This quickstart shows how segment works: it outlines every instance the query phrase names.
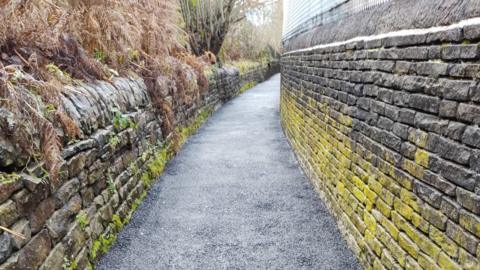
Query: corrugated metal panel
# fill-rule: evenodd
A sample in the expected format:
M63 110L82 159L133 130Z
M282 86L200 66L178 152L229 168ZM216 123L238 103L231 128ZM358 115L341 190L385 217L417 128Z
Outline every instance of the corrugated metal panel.
M316 26L331 22L352 14L364 11L375 6L382 4L391 0L284 0L284 8L283 37L284 40L302 32L307 31Z

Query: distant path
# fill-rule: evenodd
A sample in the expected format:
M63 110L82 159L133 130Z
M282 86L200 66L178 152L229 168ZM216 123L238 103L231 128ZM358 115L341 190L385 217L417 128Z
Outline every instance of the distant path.
M153 187L146 199L134 215L130 224L121 232L117 244L98 263L97 269L159 269L339 269L343 270L360 269L354 256L343 241L334 221L306 178L301 172L290 147L282 131L279 120L279 86L280 76L276 75L268 81L257 86L226 104L207 121L197 134L191 137L180 152L168 166L163 176Z

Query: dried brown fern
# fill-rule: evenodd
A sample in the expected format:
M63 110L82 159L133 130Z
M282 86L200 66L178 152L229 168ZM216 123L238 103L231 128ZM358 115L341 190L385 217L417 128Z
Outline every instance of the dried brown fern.
M4 109L12 113L14 121L4 134L16 145L17 145L22 156L27 157L21 162L15 166L26 166L30 158L37 159L43 161L44 167L48 173L51 180L57 180L59 175L59 169L62 163L61 152L62 146L59 135L55 129L54 123L53 119L49 119L49 114L59 117L60 123L64 123L69 126L64 128L67 137L71 136L71 140L80 136L79 129L69 117L59 109L59 89L48 83L36 80L17 67L8 66L1 69L2 75L0 82L0 106Z
M51 180L57 180L59 176L60 168L63 160L61 156L62 145L54 128L53 124L44 118L40 117L36 120L37 128L41 135L41 139L42 161L43 159L45 169L49 172L49 176Z
M69 140L82 137L82 133L78 125L67 115L63 112L58 110L55 113L55 118L61 125L66 135Z
M0 20L8 23L0 24L0 52L2 56L7 55L6 59L0 58L0 71L5 74L0 82L0 106L5 107L15 115L19 123L12 132L11 137L19 146L24 156L41 157L51 177L57 177L59 167L62 161L60 157L62 136L56 133L56 128L63 128L63 142L83 136L78 126L63 110L59 98L64 84L72 83L72 79L82 79L89 80L98 79L109 80L112 68L124 74L132 70L140 74L146 83L151 99L163 121L163 131L166 136L174 130L176 122L174 109L177 103L184 104L192 104L200 100L200 90L208 89L208 81L203 73L204 65L214 62L211 55L201 58L191 57L186 49L185 35L176 25L179 20L177 0L148 0L128 1L106 0L71 0L67 1L45 0L0 0ZM59 69L62 76L52 75L49 65ZM159 84L158 80L164 80L165 84ZM45 108L49 106L49 112L45 114ZM15 79L15 74L21 77Z

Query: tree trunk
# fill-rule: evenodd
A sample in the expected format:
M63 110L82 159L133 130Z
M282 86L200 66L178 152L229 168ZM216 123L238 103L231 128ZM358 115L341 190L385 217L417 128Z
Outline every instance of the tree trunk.
M195 1L187 0L181 0L181 12L185 22L185 29L188 34L189 39L189 43L194 54L198 56L202 55L209 51L218 56L227 33L228 32L231 20L231 14L236 0L223 1L220 5L218 1L213 4L207 0L199 0Z

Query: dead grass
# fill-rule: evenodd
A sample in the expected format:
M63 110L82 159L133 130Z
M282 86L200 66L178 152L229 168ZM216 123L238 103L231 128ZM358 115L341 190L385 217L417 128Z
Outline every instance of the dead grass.
M96 0L0 0L0 20L7 23L0 24L0 106L13 113L17 123L22 123L10 130L10 138L19 145L24 155L42 160L51 177L56 177L61 161L60 155L62 146L69 140L81 138L81 131L72 119L63 111L59 99L61 92L65 91L63 85L75 83L75 80L92 80L96 79L109 80L118 73L125 75L132 70L143 77L155 106L164 121L164 134L168 134L174 130L175 126L174 104L166 98L173 95L176 103L189 105L199 101L200 91L208 89L208 82L203 73L204 66L214 62L209 55L199 58L190 55L186 49L184 33L177 26L180 21L175 0L140 0L136 1ZM57 127L62 128L64 136L58 134Z

